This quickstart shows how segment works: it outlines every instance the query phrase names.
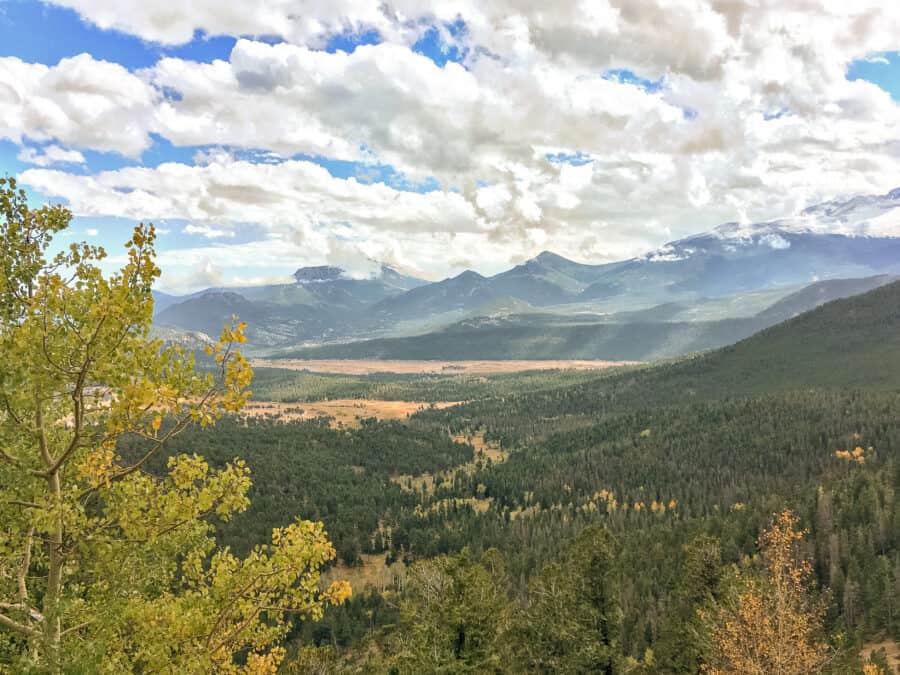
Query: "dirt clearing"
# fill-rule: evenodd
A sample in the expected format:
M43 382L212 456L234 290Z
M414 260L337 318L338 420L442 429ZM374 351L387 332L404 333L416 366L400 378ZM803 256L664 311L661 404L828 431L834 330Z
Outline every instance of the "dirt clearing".
M251 362L254 367L273 368L334 374L361 375L380 373L408 374L473 375L486 375L541 370L575 369L579 370L604 369L637 364L637 362L594 361L588 360L524 360L494 361L490 360L466 361L394 360L352 360L334 359L312 360L290 359L256 359Z

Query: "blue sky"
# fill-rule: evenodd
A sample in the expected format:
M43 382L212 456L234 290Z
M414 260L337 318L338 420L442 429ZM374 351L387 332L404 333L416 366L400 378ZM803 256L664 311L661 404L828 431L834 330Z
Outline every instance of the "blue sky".
M374 258L437 278L471 266L495 272L547 247L592 262L626 257L723 220L771 216L846 190L876 192L891 184L883 174L898 162L894 129L900 122L900 43L889 29L899 13L887 7L880 27L849 46L840 31L854 15L778 16L789 29L765 33L773 18L751 15L737 37L708 19L716 8L699 2L688 43L676 34L684 17L673 15L669 33L650 34L647 24L618 15L580 16L577 3L561 2L553 12L517 15L501 1L460 5L460 15L446 15L439 2L402 22L343 0L317 22L296 25L262 0L260 14L218 13L198 4L190 15L160 0L124 1L118 16L87 0L10 0L0 3L0 57L9 57L0 81L18 92L0 132L0 173L17 176L37 202L48 198L68 202L76 213L71 235L94 238L114 251L140 214L163 230L159 243L169 289L186 291L208 282L237 283L286 277L298 265L340 262L364 272ZM791 149L834 168L818 174L798 169L771 139L808 138L811 146ZM871 148L885 137L871 171L850 160L847 144ZM791 72L810 74L784 81L779 59L796 59ZM823 139L838 126L846 136L830 152ZM22 76L29 64L44 64L51 69ZM860 79L879 89L851 89ZM802 101L817 101L817 109L801 110ZM844 77L835 78L832 62L843 67Z
M189 44L175 46L165 46L112 30L102 30L81 19L75 11L30 0L8 0L0 5L0 56L14 56L26 61L51 65L65 58L88 52L96 59L118 63L131 71L149 68L165 57L176 57L199 62L210 62L217 59L227 60L239 36L207 36L199 32ZM132 166L154 167L164 162L192 163L194 154L211 146L176 146L163 137L155 137L152 146L136 159L109 152L83 151L87 164L71 166L70 171L86 174ZM439 188L433 177L418 181L410 180L387 165L343 161L321 156L298 154L294 158L307 160L321 165L337 178L355 177L364 182L382 182L407 190L424 192ZM84 236L91 231L99 231L99 241L113 251L121 244L134 222L123 218L75 217L71 234ZM436 30L430 30L412 47L441 66L460 57L459 49L442 47ZM322 49L327 52L343 51L352 52L360 45L377 44L381 41L376 31L366 31L358 34L344 33L333 36ZM197 237L182 233L186 220L156 220L156 225L166 233L160 240L161 248L178 248L196 243ZM8 140L0 140L0 174L15 175L29 166L16 158L21 146ZM228 241L234 244L250 241L257 234L251 224L243 224ZM254 153L237 151L236 157L248 157ZM448 27L452 31L461 30L459 25ZM41 195L34 195L35 204L41 200ZM267 42L276 43L281 41L268 37Z

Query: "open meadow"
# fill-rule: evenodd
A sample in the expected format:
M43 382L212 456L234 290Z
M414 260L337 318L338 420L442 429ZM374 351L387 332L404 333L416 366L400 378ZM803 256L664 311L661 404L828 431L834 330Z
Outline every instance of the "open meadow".
M252 366L321 373L354 375L363 375L383 373L404 374L440 374L449 375L458 374L481 375L553 370L603 370L620 366L636 365L636 362L627 362L592 360L470 360L464 361L418 360L342 359L260 359L252 362Z

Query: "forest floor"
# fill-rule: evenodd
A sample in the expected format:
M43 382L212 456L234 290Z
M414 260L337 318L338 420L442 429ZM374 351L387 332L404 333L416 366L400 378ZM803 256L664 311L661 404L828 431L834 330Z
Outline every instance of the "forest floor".
M257 359L252 362L252 366L323 373L351 375L365 375L379 373L410 374L432 374L453 375L458 374L483 375L559 369L594 370L638 364L635 362L626 362L579 360L487 360L465 361L385 360L328 359L316 360L292 359Z
M242 414L255 417L275 416L284 421L308 419L324 416L334 418L331 426L357 426L360 420L373 417L380 420L405 419L414 413L432 405L439 408L445 408L456 404L456 402L445 402L429 403L409 401L353 399L337 399L326 401L295 403L286 403L250 400L245 407Z

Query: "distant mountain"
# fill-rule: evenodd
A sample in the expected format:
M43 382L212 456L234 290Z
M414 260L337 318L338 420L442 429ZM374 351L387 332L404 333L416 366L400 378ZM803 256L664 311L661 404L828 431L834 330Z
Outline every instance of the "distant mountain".
M807 208L795 217L748 225L727 223L710 232L672 242L642 257L606 267L582 293L582 300L596 300L624 294L639 296L654 295L659 302L700 296L717 297L780 285L805 284L822 279L851 278L900 273L900 188L885 195L856 197L840 202L829 202Z
M590 281L596 278L599 270L604 267L577 263L549 251L545 251L534 258L507 271L496 275L490 278L491 287L497 292L524 300L535 306L542 306L568 303L574 301Z
M761 324L753 319L733 319L716 322L600 323L559 325L518 317L506 319L482 319L462 322L432 333L403 338L378 338L369 340L288 350L275 355L291 358L454 360L488 359L492 360L545 359L656 360L708 349L737 341L757 331Z
M380 323L426 317L437 314L460 310L467 311L481 306L501 296L491 285L488 279L473 271L466 271L455 277L415 288L399 295L383 300L372 307L371 311Z
M251 347L292 344L306 340L326 340L353 334L367 323L363 310L383 299L427 283L422 280L402 274L387 266L382 266L379 276L357 279L334 267L303 267L295 272L295 283L224 289L209 289L187 297L169 301L154 319L159 326L202 332L217 336L234 314L248 323L247 336Z
M705 296L718 297L754 290L832 278L847 278L900 273L900 237L872 237L790 231L761 226L759 234L742 229L740 236L731 236L726 228L669 244L646 257L629 261L604 273L582 293L581 300L600 300L625 294L652 295L659 301Z
M183 298L160 291L156 290L152 290L152 294L154 301L154 316L161 312L169 306L183 300Z
M294 283L244 288L210 289L181 299L156 292L158 325L217 334L222 324L235 313L250 323L249 347L256 350L282 348L309 343L340 342L372 336L381 339L416 337L416 344L437 344L424 334L485 335L500 328L488 324L462 323L482 316L504 320L503 335L519 342L506 353L528 353L527 344L537 353L568 352L582 354L622 342L652 358L705 348L791 316L834 297L864 291L900 273L900 188L884 195L860 196L813 205L793 217L753 224L728 223L706 233L675 241L643 256L619 262L595 265L575 262L547 250L512 269L487 277L470 270L433 284L404 274L384 264L374 276L359 279L332 265L297 269ZM607 329L593 328L587 334L578 326L593 324L645 324L652 337L651 343ZM546 349L531 337L544 330ZM493 354L505 348L500 342L490 347ZM657 324L691 324L678 329ZM738 324L719 325L729 320L740 320ZM586 341L575 345L573 335ZM787 298L804 288L803 295ZM827 282L852 279L836 285Z
M569 317L557 314L504 313L467 319L433 332L407 337L381 338L288 350L276 355L292 358L455 360L478 359L504 360L509 359L587 359L641 361L666 359L732 344L768 327L834 299L867 291L895 280L892 276L880 276L861 280L834 280L816 283L778 300L762 311L750 316L717 320L688 321L682 317L690 307L677 303L669 303L645 310L608 315Z
M898 276L880 275L861 279L837 279L817 282L785 297L758 314L762 318L771 318L777 321L782 321L798 315L810 309L831 301L865 293L881 286L898 281Z
M398 321L422 320L446 315L447 323L504 298L534 307L548 307L575 302L590 280L605 266L595 266L576 263L556 254L547 251L509 270L490 277L486 277L471 271L397 295L372 306L372 318L381 328Z
M795 217L749 225L727 223L710 232L674 241L642 257L609 264L593 265L578 263L548 251L507 271L487 278L471 271L391 299L375 309L387 320L439 314L454 310L471 309L484 303L488 298L502 295L517 298L539 308L578 303L616 311L629 303L642 309L669 302L689 302L773 288L804 285L822 279L867 277L880 274L900 274L900 188L882 196L855 197L841 202L829 202L808 208Z

